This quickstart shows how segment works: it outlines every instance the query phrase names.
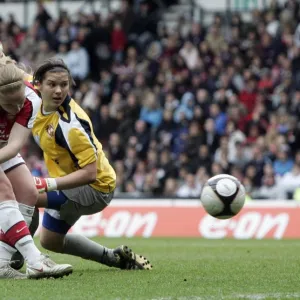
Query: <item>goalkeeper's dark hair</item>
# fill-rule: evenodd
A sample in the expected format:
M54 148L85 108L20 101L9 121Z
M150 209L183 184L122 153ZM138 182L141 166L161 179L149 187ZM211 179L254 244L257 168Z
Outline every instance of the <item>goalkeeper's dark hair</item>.
M55 73L60 72L66 72L68 73L70 85L75 85L74 81L71 75L70 71L67 66L62 59L54 57L46 60L41 63L34 72L33 75L33 80L34 84L42 83L47 72Z

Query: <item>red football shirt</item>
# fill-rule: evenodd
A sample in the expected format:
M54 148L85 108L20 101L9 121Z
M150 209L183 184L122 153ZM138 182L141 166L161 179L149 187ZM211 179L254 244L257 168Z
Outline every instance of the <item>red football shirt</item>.
M34 120L39 109L41 105L41 99L36 92L33 87L29 82L25 82L26 86L25 89L25 99L24 104L22 108L17 115L12 116L2 109L0 107L0 143L4 143L7 142L13 125L16 122L25 127L31 129L33 126Z

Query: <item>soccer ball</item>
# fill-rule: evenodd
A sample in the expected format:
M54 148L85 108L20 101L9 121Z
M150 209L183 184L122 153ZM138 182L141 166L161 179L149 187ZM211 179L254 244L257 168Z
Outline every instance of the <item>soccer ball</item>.
M245 188L236 177L226 174L221 174L210 178L206 183L203 188L201 194L200 199L204 208L207 213L216 218L221 219L227 219L232 217L239 213L244 205L245 201Z

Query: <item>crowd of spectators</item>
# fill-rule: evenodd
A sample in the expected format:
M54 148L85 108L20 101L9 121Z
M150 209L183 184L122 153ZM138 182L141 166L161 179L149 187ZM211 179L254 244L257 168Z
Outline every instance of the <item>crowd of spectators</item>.
M164 26L158 26L159 13L151 5L151 1L140 1L135 10L126 0L122 0L120 9L107 15L79 13L75 19L62 10L59 19L54 19L41 4L34 24L28 28L22 28L12 15L9 21L0 21L0 36L5 52L18 61L34 68L44 59L55 55L64 59L71 71L76 83L71 94L91 117L95 131L117 173L117 195L124 193L131 197L199 197L203 184L211 176L226 172L240 179L250 197L258 199L292 199L294 192L300 185L300 130L298 117L300 113L300 13L298 0L289 0L281 7L275 0L266 10L253 10L251 20L246 23L238 13L232 13L229 20L217 13L209 26L202 26L200 22L179 17L177 29L171 30ZM28 164L35 175L45 175L41 155L33 144L29 143L24 152Z

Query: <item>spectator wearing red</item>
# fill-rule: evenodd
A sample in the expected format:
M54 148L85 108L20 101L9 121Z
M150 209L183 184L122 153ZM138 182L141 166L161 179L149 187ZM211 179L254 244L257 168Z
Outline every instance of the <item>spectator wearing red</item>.
M256 104L257 93L256 90L256 82L254 78L250 78L246 83L245 89L239 94L239 98L241 102L246 108L247 109L248 113L252 113Z
M258 89L261 91L271 92L273 88L273 82L271 77L271 73L269 69L263 69L262 71L262 75L260 81L258 83Z
M111 41L112 49L115 55L115 59L118 61L122 61L123 57L123 55L127 42L126 34L122 28L121 22L118 20L117 19L114 23L113 29L111 35Z
M17 24L16 24L12 27L12 31L14 36L14 40L16 47L19 47L24 39L25 38L25 34Z

